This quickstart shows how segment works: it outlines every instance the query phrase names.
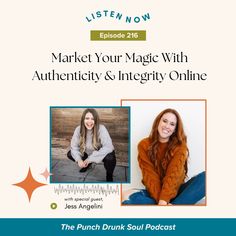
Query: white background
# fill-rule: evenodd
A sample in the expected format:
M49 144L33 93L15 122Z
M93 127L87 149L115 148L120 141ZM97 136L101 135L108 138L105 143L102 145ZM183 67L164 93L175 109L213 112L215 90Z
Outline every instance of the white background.
M206 120L205 111L205 101L164 101L126 101L122 102L122 106L123 105L131 106L131 174L131 185L125 184L123 185L122 189L137 188L143 187L141 181L142 177L140 169L138 165L137 156L138 156L137 147L138 144L143 138L148 137L151 131L153 123L158 114L165 109L170 108L177 110L180 115L183 122L185 132L187 137L187 141L190 154L188 164L189 169L188 172L188 177L190 178L199 173L205 170L206 157L205 156L205 118Z

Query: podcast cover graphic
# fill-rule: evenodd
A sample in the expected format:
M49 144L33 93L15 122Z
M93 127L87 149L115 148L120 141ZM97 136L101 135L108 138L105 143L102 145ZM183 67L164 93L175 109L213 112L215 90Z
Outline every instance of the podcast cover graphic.
M234 144L234 126L229 122L236 119L234 109L235 82L233 78L235 39L233 28L235 3L220 1L125 1L87 1L85 5L75 1L45 1L15 0L0 2L2 28L1 59L1 115L0 130L2 166L1 179L0 224L8 235L15 235L14 230L45 234L47 228L54 230L51 234L83 234L87 233L106 234L125 232L152 235L157 233L172 234L191 232L198 235L210 228L211 233L232 233L235 220L234 201L235 191L231 182L235 178L233 150ZM178 188L189 181L194 196L200 193L192 203L175 204L173 195L162 194L163 199L153 193L162 183L149 180L143 162L151 164L144 158L139 159L140 147L149 153L156 172L147 167L147 171L164 179L173 147L169 147L160 166L154 158L154 147L166 149L165 145L155 145L157 140L154 135L151 145L143 145L151 133L177 136L173 127L160 131L154 122L166 109L174 109L182 119L184 133L178 132L177 140L187 145L181 163L181 176L174 174L168 189ZM132 202L134 189L148 198ZM181 192L175 190L173 194L179 197ZM224 217L213 221L211 217ZM94 225L99 227L92 232ZM217 227L211 225L216 222Z

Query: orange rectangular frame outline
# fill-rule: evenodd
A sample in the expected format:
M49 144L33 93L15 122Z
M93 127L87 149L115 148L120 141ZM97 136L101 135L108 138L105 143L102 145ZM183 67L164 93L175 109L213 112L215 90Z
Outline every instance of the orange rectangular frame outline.
M205 204L191 205L175 205L175 207L178 206L182 207L183 206L194 207L198 206L202 206L206 207L207 205L207 99L121 99L120 102L120 106L124 106L123 105L122 103L125 101L139 101L143 102L148 101L201 101L205 103L205 162L206 180L206 189ZM121 207L138 206L158 206L156 205L140 205L136 204L132 205L122 205L122 184L120 184L120 205ZM167 205L168 208L169 207L174 205ZM166 207L167 206L162 206L162 207Z

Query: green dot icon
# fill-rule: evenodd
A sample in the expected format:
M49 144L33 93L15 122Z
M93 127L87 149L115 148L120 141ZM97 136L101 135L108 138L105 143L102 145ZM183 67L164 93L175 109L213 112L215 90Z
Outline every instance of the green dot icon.
M50 207L52 208L50 209L54 209L53 210L57 208L57 204L55 203L51 203Z

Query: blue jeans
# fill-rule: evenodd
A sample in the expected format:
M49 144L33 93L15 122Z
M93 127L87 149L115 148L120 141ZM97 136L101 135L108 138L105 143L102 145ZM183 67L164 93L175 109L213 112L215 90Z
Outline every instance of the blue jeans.
M176 205L192 205L199 201L200 200L205 196L205 171L198 174L199 175L193 177L185 183L180 186L177 196L175 198L171 199L170 203ZM157 204L155 200L151 197L150 196L147 190L141 190L139 191L134 193L130 195L128 200L123 201L122 204L142 204L146 205L151 204Z

